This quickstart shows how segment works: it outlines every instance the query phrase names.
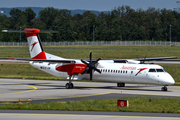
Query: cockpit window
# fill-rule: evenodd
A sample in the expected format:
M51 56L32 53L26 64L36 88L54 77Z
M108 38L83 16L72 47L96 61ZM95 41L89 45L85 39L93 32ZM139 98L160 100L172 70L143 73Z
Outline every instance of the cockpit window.
M149 72L167 72L165 70L160 68L161 69L149 69Z
M163 67L163 71L166 72L166 71Z
M164 72L164 70L162 69L156 69L157 72Z
M149 69L149 72L156 72L156 70L154 69Z

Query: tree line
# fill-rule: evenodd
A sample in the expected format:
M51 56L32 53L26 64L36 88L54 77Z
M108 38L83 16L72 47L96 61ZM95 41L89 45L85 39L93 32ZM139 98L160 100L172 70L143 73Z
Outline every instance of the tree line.
M22 30L25 28L37 28L41 30L57 30L60 32L55 34L53 33L40 33L41 39L46 42L51 41L57 42L58 41L93 41L93 33L94 35L94 41L115 41L117 40L122 41L129 40L133 41L138 40L170 41L170 32L171 34L171 41L180 41L180 13L177 13L176 11L164 9L157 9L150 7L146 10L139 9L135 10L130 8L130 6L125 6L123 5L113 9L106 14L102 12L98 15L95 14L89 11L87 11L82 14L76 14L72 16L70 10L59 10L52 7L47 7L43 10L40 11L38 15L30 8L28 8L24 11L17 9L13 8L10 12L10 18L4 15L0 15L0 30L6 29L13 30ZM22 32L20 37L20 33L4 33L0 32L0 42L18 42L20 41L25 42L27 37Z

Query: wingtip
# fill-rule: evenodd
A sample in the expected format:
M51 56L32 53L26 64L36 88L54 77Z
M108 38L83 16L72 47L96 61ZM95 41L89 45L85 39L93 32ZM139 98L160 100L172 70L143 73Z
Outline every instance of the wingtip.
M2 30L2 32L8 32L8 30Z

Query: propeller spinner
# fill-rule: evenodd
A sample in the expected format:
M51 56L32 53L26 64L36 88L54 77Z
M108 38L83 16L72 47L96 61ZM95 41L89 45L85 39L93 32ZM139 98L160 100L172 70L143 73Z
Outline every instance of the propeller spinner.
M92 75L93 71L93 70L98 72L98 73L102 74L100 70L95 67L95 64L100 60L102 59L100 58L99 58L94 62L92 62L92 51L90 51L90 56L89 54L90 60L88 64L86 61L85 61L81 59L81 62L87 65L87 68L80 74L83 74L87 72L88 70L90 73L90 82L92 80L93 74Z

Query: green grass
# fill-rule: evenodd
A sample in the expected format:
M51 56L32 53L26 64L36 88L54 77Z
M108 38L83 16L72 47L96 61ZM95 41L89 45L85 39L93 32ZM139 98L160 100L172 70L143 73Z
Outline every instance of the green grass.
M129 101L129 107L117 107L117 99L113 99L95 100L86 100L78 101L56 102L36 103L14 104L4 105L0 105L0 109L23 109L42 110L62 110L81 111L107 111L134 112L145 112L164 113L180 113L180 101L179 99L165 98L145 97L128 97L124 98L120 98L124 100L125 99Z
M143 58L147 55L148 58L155 57L161 57L176 56L180 56L180 47L178 46L172 46L174 47L166 46L58 46L54 47L44 47L45 51L52 54L66 58L89 58L89 51L93 51L93 58L96 59L100 57L104 59L126 59L137 58L137 55L139 58ZM32 78L36 79L40 78L45 79L59 79L57 78L34 68L28 64L20 64L0 63L0 77L9 78ZM0 47L0 57L9 57L24 58L28 58L30 57L29 52L29 48L27 47ZM166 70L166 71L170 73L173 77L177 83L180 82L180 76L179 71L180 65L160 65L163 66Z
M171 47L169 46L58 46L54 47L44 47L45 51L52 54L63 57L68 58L89 58L89 52L92 51L93 53L93 58L97 58L102 57L105 59L126 59L137 58L138 55L140 59L141 58L144 58L146 55L147 53L147 57L159 57L176 56L180 56L180 47L178 46ZM24 58L28 58L30 57L29 52L29 48L27 47L0 47L0 57L13 57Z

